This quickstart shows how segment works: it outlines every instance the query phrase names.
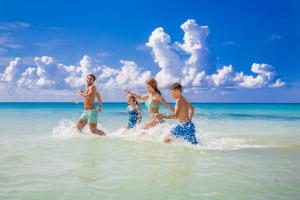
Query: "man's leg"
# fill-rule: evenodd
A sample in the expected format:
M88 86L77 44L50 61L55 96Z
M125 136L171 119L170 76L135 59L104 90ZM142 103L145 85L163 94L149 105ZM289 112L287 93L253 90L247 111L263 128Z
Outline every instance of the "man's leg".
M91 132L94 134L101 136L107 135L104 133L104 132L98 129L97 128L97 123L89 123L89 127Z
M82 129L86 126L87 122L85 120L81 119L80 119L77 124L77 126L76 126L79 131L81 132Z
M172 138L171 134L168 134L164 136L163 141L165 143L171 143L172 142Z

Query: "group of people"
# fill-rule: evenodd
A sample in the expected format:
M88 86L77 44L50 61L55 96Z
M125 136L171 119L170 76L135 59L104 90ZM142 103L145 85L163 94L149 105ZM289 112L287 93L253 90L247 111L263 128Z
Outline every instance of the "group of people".
M141 129L148 129L164 122L164 119L177 119L178 123L163 139L165 143L170 143L176 138L183 138L184 140L193 144L198 144L195 126L192 120L194 114L195 108L183 97L182 92L183 89L181 84L177 82L173 84L169 87L171 96L176 100L175 108L171 107L162 96L157 84L157 82L154 78L150 78L145 83L147 91L147 95L140 95L127 90L124 91L128 94L127 98L128 106L127 108L129 116L127 128L129 129L134 127L141 123L142 117L142 110L139 101L144 101L151 119L141 125ZM80 91L80 95L84 98L84 110L77 124L77 128L80 132L88 123L91 133L103 136L105 133L101 130L97 129L97 120L98 114L102 109L102 103L101 98L94 85L94 82L96 78L92 73L87 76L87 89ZM161 103L172 113L168 114L162 114L158 111ZM95 110L94 102L96 98L98 102L98 108Z

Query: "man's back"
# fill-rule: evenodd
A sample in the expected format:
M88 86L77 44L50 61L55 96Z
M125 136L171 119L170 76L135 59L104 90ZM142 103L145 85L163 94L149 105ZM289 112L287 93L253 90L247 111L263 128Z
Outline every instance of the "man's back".
M190 103L183 97L179 99L176 102L176 103L178 107L178 121L183 123L184 122L191 120L189 118L189 107Z

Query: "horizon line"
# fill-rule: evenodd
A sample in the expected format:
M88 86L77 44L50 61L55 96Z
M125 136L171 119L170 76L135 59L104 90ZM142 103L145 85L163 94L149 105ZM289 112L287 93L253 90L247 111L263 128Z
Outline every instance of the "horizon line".
M189 103L193 103L212 104L300 104L300 102L191 102ZM0 101L0 103L72 103L76 104L76 102L74 101ZM128 103L125 101L107 101L105 102L101 102L104 103ZM77 104L81 104L84 102L77 102ZM170 103L176 103L174 102L167 102ZM96 102L95 104L97 104Z

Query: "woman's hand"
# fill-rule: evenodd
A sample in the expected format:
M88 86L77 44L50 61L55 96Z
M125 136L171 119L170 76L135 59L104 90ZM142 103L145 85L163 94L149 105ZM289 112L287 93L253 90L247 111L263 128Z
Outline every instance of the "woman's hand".
M124 89L125 92L129 94L132 94L128 89Z
M159 113L155 113L154 116L154 118L160 120L162 117L163 116Z

